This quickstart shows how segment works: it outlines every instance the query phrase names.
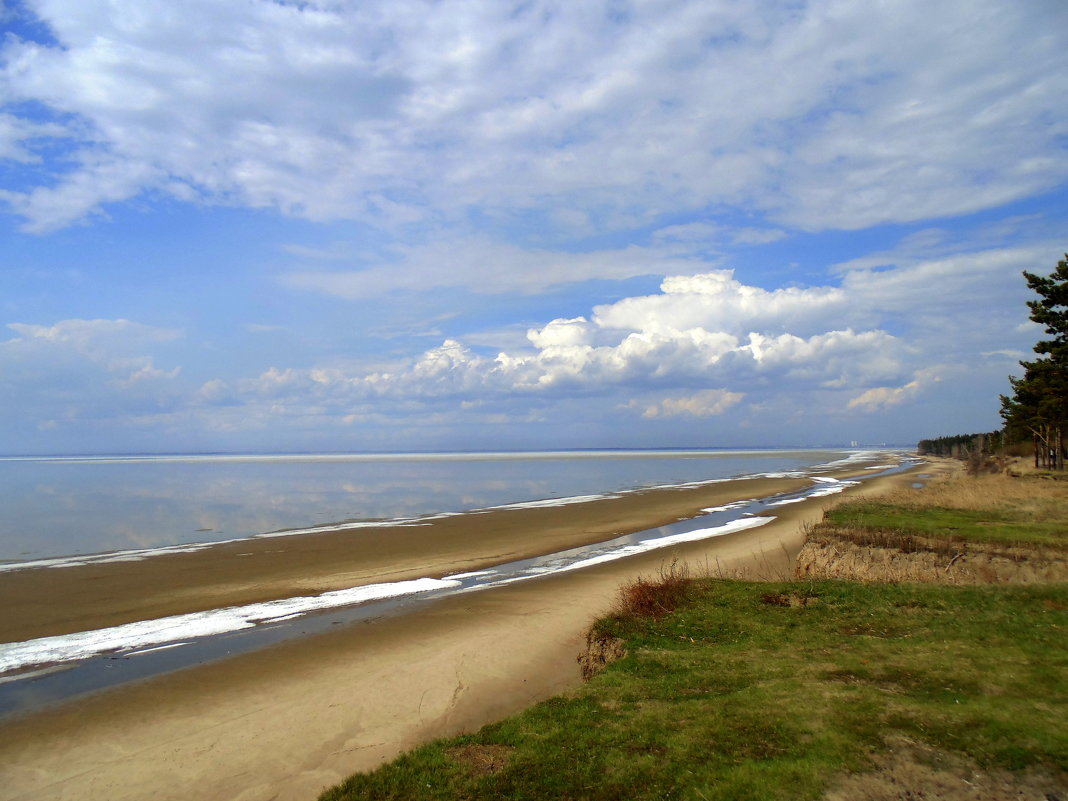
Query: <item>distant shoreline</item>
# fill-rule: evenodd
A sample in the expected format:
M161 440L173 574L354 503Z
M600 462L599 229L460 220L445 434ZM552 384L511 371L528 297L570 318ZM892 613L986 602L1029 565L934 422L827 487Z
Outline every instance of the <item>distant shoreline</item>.
M691 455L704 456L776 453L863 453L870 452L912 450L912 445L889 445L868 447L836 446L654 448L573 448L538 450L455 450L433 451L360 451L210 452L110 453L0 454L0 461L118 461L199 459L212 460L328 459L357 460L452 458L522 459L544 457L549 458L593 456L684 456Z

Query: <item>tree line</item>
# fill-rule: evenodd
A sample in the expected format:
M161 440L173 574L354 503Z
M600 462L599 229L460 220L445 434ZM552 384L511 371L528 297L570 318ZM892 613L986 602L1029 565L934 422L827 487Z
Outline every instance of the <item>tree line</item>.
M1049 276L1024 271L1023 276L1038 298L1027 302L1031 320L1043 326L1047 337L1033 345L1038 358L1019 362L1024 371L1022 377L1009 377L1011 394L1002 396L1000 413L1005 426L1001 431L978 434L966 434L922 440L918 445L918 453L976 460L984 456L1003 453L1014 445L1027 445L1033 453L1035 468L1065 470L1066 454L1065 436L1068 432L1068 253Z
M994 455L1003 449L1005 445L1004 435L1002 431L955 435L922 440L918 443L917 452L921 455L931 455L952 458L966 458L975 453Z

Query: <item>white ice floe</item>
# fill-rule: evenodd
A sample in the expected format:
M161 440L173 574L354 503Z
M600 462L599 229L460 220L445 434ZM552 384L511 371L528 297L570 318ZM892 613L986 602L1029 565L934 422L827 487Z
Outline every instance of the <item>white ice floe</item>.
M214 546L217 543L193 543L147 549L135 549L94 554L59 557L18 562L0 563L0 572L34 568L58 568L105 563L139 561L152 556L194 552Z
M301 596L242 606L224 608L131 623L103 629L48 637L16 643L0 644L0 673L37 665L72 661L106 653L133 648L147 648L193 638L236 631L310 612L459 586L459 580L422 578L408 581L384 583L328 592L315 596Z
M491 570L478 570L476 571L450 575L451 576L446 577L452 580L463 580L481 577L494 574L495 571Z
M860 482L843 480L823 476L810 476L811 480L820 485L801 496L767 503L772 507L798 503L812 498L821 497L838 493L850 486L854 486Z
M134 549L82 555L75 555L34 560L0 563L0 572L37 568L64 568L95 564L141 561L159 556L194 552L237 542L353 530L367 528L394 528L426 526L430 521L455 516L463 513L443 513L415 518L401 518L384 520L354 521L295 529L287 529L227 540L181 544L142 549Z
M180 647L189 643L186 641L181 641L142 649L133 651L126 652L124 656L136 656Z
M750 499L748 500L743 500L730 503L721 506L705 508L701 511L705 514L710 514L718 512L728 511L744 507L754 502L755 499Z
M657 538L652 538L605 553L572 563L560 569L560 571L579 569L674 545L711 538L761 526L772 521L775 517L752 517L732 521L719 526L695 530Z
M556 507L607 499L617 498L621 495L614 494L601 494L565 497L513 503L487 507L474 511L481 512L504 510L515 510Z

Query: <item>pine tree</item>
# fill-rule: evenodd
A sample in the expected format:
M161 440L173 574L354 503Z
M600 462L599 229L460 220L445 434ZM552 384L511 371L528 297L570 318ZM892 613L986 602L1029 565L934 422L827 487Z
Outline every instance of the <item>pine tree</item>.
M1001 414L1005 422L1007 433L1019 439L1031 436L1035 446L1035 465L1064 470L1065 450L1064 435L1068 425L1068 253L1048 277L1023 271L1028 286L1040 296L1039 300L1028 301L1031 320L1044 326L1045 332L1050 338L1037 342L1033 349L1041 358L1019 362L1024 369L1023 378L1009 378L1013 396L1001 396Z

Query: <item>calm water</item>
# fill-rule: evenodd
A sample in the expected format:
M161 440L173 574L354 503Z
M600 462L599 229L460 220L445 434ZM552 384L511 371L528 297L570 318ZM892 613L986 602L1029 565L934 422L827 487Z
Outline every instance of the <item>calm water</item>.
M728 452L580 452L529 454L450 454L358 456L253 456L134 457L58 459L0 459L0 561L22 561L50 557L238 539L289 528L304 528L346 521L405 518L537 500L603 494L624 490L790 470L833 461L849 455L842 451L736 451Z

